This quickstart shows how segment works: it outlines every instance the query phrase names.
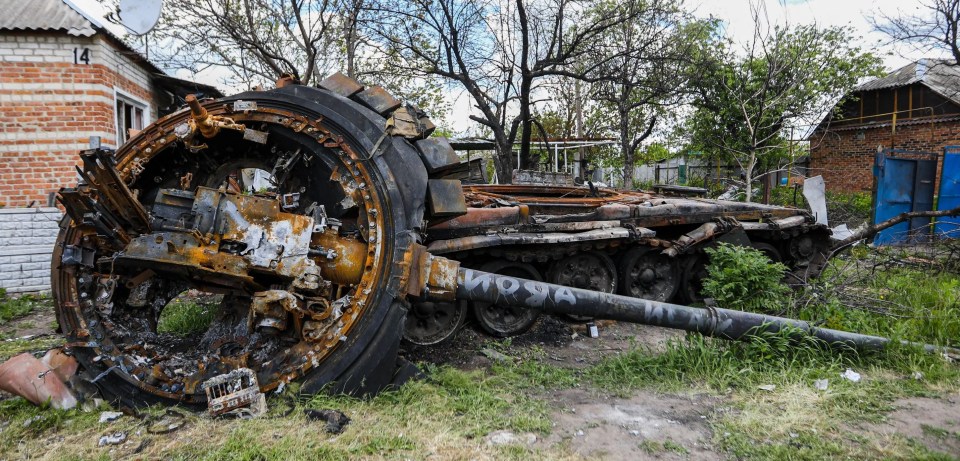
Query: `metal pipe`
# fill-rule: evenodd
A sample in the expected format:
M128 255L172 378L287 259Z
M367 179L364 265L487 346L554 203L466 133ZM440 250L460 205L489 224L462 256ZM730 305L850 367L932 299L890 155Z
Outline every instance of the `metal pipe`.
M876 350L885 348L891 341L887 338L816 327L808 322L755 313L718 308L698 308L587 290L468 269L459 268L456 292L457 299L530 308L553 314L568 314L651 325L696 332L704 335L734 340L746 340L760 332L775 332L791 328L816 337L832 345L844 345L863 350ZM919 343L926 351L960 356L960 350ZM919 344L903 342L912 345Z

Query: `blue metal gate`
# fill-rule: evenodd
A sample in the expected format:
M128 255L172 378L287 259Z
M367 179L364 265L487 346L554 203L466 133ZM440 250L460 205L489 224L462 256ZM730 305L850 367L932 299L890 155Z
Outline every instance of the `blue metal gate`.
M944 150L944 158L941 173L940 187L938 197L938 210L948 210L960 206L960 146L947 146ZM960 217L937 218L935 226L935 233L938 237L949 238L960 238Z
M937 154L911 152L907 151L886 149L877 153L874 171L876 186L874 201L874 224L878 223L897 216L902 213L913 211L929 211L933 209L934 185L936 174ZM928 241L930 236L930 218L915 218L886 229L877 234L873 242L878 245L910 243Z

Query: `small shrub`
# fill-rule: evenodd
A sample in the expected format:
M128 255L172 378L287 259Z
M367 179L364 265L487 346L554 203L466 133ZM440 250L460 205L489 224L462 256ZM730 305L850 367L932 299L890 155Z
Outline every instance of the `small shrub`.
M715 299L720 307L749 311L772 311L784 305L790 291L781 281L787 267L780 263L773 263L761 252L755 249L721 243L718 247L706 249L711 261L707 267L708 276L703 283L703 292L705 296Z

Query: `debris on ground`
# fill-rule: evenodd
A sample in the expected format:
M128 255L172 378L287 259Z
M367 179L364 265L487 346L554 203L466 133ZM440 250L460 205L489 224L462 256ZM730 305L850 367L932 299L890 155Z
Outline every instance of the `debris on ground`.
M853 370L848 368L844 372L840 374L841 377L855 383L861 381L861 375Z
M304 412L309 419L315 421L322 421L326 423L326 431L333 434L339 434L343 431L345 426L351 421L349 417L342 412L337 410L327 409L315 410L317 409L306 409Z
M507 355L494 350L489 348L485 348L481 350L481 353L492 360L503 363L509 363L513 362L513 358Z
M230 415L243 419L255 418L267 412L265 396L260 390L256 375L250 368L238 368L226 374L216 376L205 381L202 386L206 394L209 414L213 416Z
M490 446L517 445L531 445L536 443L537 439L536 435L531 433L516 434L508 430L498 430L487 435L485 439L487 445Z
M760 390L769 391L773 391L776 389L776 385L770 384L766 384L764 385L759 385L758 388Z
M922 381L924 378L924 374L921 372L917 371L913 373L913 379L918 381Z
M105 423L114 421L120 418L123 414L122 412L112 411L105 411L100 413L99 419L99 423Z
M164 414L160 415L148 416L146 423L146 429L147 433L157 435L170 433L180 429L187 425L187 419L184 414L174 410L168 409Z
M70 409L76 407L78 403L78 399L66 384L77 371L77 363L75 359L65 354L59 349L52 349L46 353L41 360L28 353L23 353L12 358L0 365L0 390L23 397L35 405L39 405L49 402L50 406L57 409Z
M829 384L829 380L827 379L820 379L814 381L814 386L817 390L822 391L826 391L828 388Z
M598 338L599 336L599 331L597 325L591 322L587 324L587 330L590 338Z
M116 432L111 434L105 435L100 437L98 444L99 447L102 447L112 445L117 445L121 444L125 442L127 438L127 434L124 432Z

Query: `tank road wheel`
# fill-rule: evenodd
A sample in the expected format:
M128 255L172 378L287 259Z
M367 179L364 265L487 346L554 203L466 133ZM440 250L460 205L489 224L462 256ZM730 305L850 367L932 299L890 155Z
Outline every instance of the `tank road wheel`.
M297 379L303 392L332 391L362 395L376 392L391 383L400 364L397 354L408 306L401 283L403 263L424 221L428 174L416 135L385 133L387 116L400 105L378 88L375 92L345 78L321 82L321 88L292 85L274 90L249 92L203 104L205 111L222 125L199 125L205 119L181 110L149 126L114 153L92 150L84 154L85 185L60 191L67 213L53 254L52 285L59 324L88 378L99 377L96 384L107 399L129 406L165 403L203 404L207 399L201 385L210 378L241 367L253 370L264 393ZM212 323L196 332L157 331L158 317L176 295L189 289L226 295Z
M606 254L595 251L591 251L572 255L557 261L550 268L547 278L550 283L608 293L615 293L618 284L616 267L612 259ZM564 316L578 322L588 322L593 317L568 314Z
M524 333L534 325L540 314L537 310L479 302L472 302L472 308L475 318L482 329L489 334L496 337L507 337L514 336ZM505 261L494 261L479 267L480 271L540 281L544 281L542 275L532 266L526 263Z
M691 304L700 302L704 299L701 293L703 285L703 280L709 275L706 268L708 261L707 254L700 252L686 256L681 262L681 285L677 295L679 301L685 304Z
M765 255L773 263L777 263L782 262L782 257L780 251L773 245L769 243L759 241L757 242L752 242L751 247L759 251Z
M681 283L681 276L677 260L668 256L653 248L641 247L636 247L625 253L620 262L620 293L627 296L664 302L669 300L673 297Z
M406 318L403 338L410 343L423 346L441 343L454 335L462 326L467 315L467 304L464 300L454 302L416 302L412 304Z

